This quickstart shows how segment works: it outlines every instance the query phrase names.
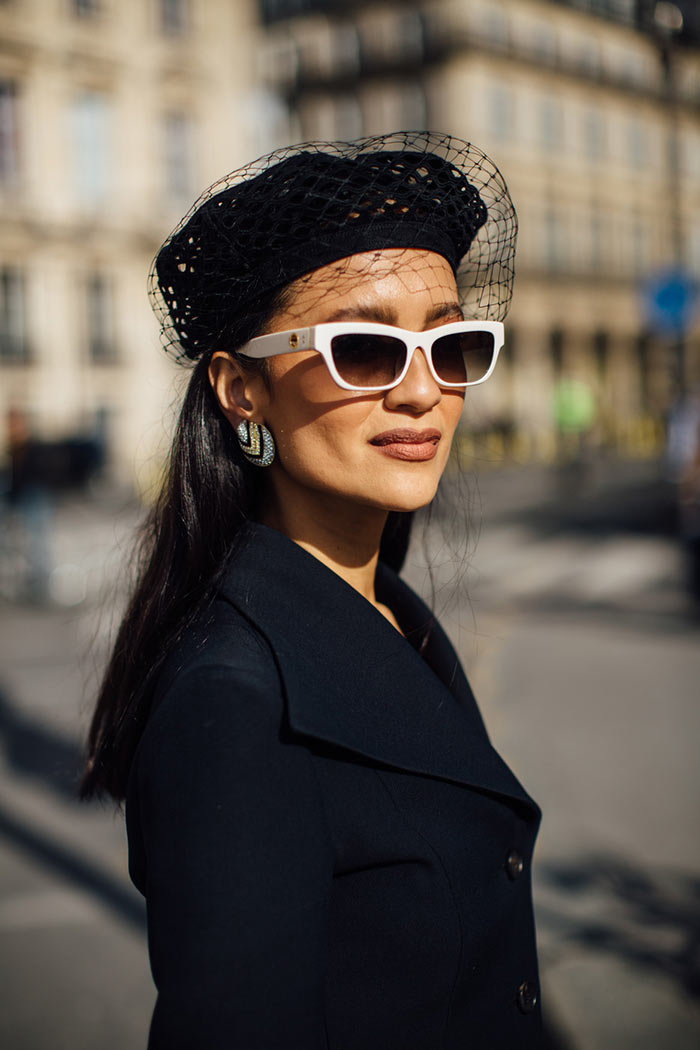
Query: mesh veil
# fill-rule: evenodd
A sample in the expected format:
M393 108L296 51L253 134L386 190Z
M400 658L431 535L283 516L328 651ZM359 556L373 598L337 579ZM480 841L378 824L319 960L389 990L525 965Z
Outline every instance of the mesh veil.
M212 348L235 350L240 343L240 316L245 315L246 339L267 321L271 294L325 265L359 253L384 248L422 248L445 255L455 272L460 300L466 319L503 320L512 296L517 219L505 182L494 163L477 147L448 135L431 132L398 132L349 142L309 142L277 150L216 181L199 198L160 248L151 270L148 293L161 326L163 347L179 360L194 360Z

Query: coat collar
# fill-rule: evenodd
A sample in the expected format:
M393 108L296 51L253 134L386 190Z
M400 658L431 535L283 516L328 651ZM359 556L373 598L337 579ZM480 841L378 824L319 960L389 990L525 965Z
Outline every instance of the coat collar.
M220 589L221 595L250 620L267 639L277 660L286 693L289 724L294 731L332 744L392 767L453 781L509 796L540 812L490 744L472 694L452 646L426 606L399 577L382 564L377 573L377 596L393 610L404 631L420 634L431 624L428 643L422 656L369 602L331 570L280 532L252 522L244 527Z

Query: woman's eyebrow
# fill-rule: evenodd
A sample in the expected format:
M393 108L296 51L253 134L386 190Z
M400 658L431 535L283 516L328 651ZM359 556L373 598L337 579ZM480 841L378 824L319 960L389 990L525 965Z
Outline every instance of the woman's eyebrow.
M396 312L387 306L381 305L368 306L358 305L356 306L343 308L333 312L330 316L325 319L325 323L346 320L361 320L372 321L385 324L396 325Z
M463 311L459 303L455 301L436 304L426 315L425 320L426 324L438 320L459 318L460 320L464 320Z
M385 305L359 305L343 308L335 311L325 319L325 323L347 320L363 320L392 325L397 325L397 315L395 310ZM463 320L463 312L457 301L437 304L426 313L424 321L424 328L438 320L459 318Z

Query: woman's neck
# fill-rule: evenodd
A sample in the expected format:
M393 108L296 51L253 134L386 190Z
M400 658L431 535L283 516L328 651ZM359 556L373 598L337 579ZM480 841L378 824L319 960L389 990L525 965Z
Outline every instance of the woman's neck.
M337 574L369 601L383 612L375 598L375 576L382 533L388 516L386 511L376 508L359 506L318 492L313 499L303 501L268 499L263 502L258 515L260 522L283 533Z

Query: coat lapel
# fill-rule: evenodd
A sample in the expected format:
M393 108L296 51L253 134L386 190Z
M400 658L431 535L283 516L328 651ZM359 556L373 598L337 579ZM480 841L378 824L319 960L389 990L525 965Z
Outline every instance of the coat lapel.
M287 537L265 526L250 524L244 528L221 588L222 596L238 608L266 637L276 657L286 692L290 728L298 733L327 742L392 767L473 786L515 798L540 812L489 742L478 709L450 642L434 621L422 656L357 591ZM404 630L420 631L433 619L428 609L392 571L382 566L377 577L378 596L393 609Z
M486 730L473 694L453 646L428 607L403 580L387 567L380 562L375 583L378 600L391 607L407 636L420 651L423 659L442 683L453 695L464 711L486 735Z

